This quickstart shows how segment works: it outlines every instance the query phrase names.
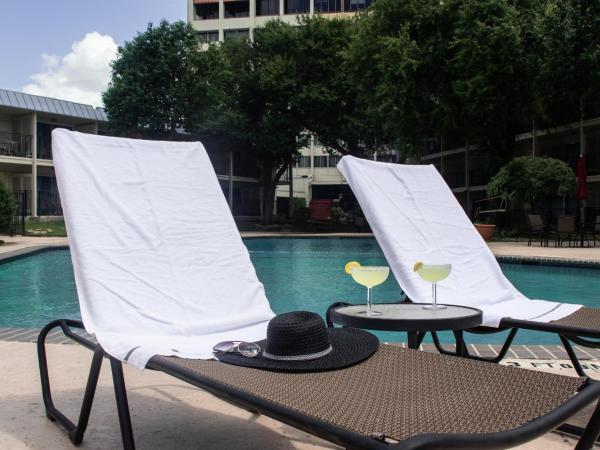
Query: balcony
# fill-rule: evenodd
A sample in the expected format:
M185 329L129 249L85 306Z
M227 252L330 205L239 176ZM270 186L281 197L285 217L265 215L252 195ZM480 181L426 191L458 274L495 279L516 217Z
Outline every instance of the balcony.
M31 135L27 135L9 132L0 132L0 156L5 156L31 158L32 157L31 142Z

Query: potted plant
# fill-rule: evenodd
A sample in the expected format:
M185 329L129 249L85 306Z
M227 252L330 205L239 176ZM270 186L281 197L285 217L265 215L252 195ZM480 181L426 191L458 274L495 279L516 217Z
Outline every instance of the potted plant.
M487 198L476 202L477 207L475 213L474 226L485 241L490 241L494 235L496 227L496 217L497 213L506 211L506 199L500 195L495 197Z
M491 241L494 235L496 227L496 224L492 223L485 223L480 220L474 223L474 226L479 233L485 241Z
M503 198L512 205L516 204L526 206L533 212L539 212L544 211L546 206L557 196L563 196L576 191L576 176L572 169L564 162L558 159L545 156L540 157L530 156L523 156L515 158L505 165L499 171L490 181L486 187L486 191L489 196L498 196Z

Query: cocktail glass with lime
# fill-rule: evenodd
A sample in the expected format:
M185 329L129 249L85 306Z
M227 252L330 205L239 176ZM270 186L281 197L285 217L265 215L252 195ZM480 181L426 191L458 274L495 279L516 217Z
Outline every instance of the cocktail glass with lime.
M421 262L417 262L414 266L414 271L424 280L432 283L432 304L423 306L424 309L443 309L447 306L437 304L437 283L447 278L450 274L452 268L451 264L425 264Z
M381 315L382 313L373 309L372 304L372 288L385 282L389 275L389 267L385 266L363 266L356 262L350 262L345 266L346 273L350 274L354 280L354 281L363 286L367 287L367 306L365 311L361 312L362 314L371 315Z

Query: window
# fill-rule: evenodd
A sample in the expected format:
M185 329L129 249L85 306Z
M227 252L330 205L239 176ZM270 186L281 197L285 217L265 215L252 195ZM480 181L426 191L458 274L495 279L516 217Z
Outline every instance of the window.
M215 42L219 40L219 34L218 30L213 30L209 31L201 31L197 33L198 39L201 43L208 43Z
M345 10L348 11L359 11L364 10L370 6L372 2L372 0L344 0L345 2Z
M275 15L279 15L279 0L256 0L256 16Z
M225 18L249 17L249 2L247 1L227 1L224 3L225 9Z
M36 127L37 129L37 158L51 160L52 156L51 134L53 129L60 128L64 128L72 130L72 127L63 126L54 124L49 124L38 122Z
M341 11L341 0L315 0L314 7L315 12L320 12L324 13L329 12L337 12Z
M327 156L314 156L314 167L327 167Z
M298 14L309 13L310 9L309 0L285 0L285 14Z
M329 162L328 167L336 167L340 160L341 160L341 156L337 155L335 156L329 156Z
M194 5L195 17L196 20L202 20L219 19L219 5L218 1L213 3L206 3L198 4Z
M225 30L224 33L224 39L248 39L249 37L249 29L232 29L230 30Z
M297 163L297 167L300 168L310 168L310 156L300 156L298 159Z

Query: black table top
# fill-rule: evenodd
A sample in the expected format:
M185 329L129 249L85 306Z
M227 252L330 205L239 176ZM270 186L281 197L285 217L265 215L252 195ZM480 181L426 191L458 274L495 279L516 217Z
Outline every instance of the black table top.
M481 325L482 319L482 311L474 308L452 305L448 305L443 309L426 309L422 307L429 304L410 303L401 303L397 304L374 304L373 309L382 313L381 315L367 315L363 313L367 305L359 305L341 306L331 310L331 320L337 324L365 329L393 331L423 332L428 331L460 330Z

